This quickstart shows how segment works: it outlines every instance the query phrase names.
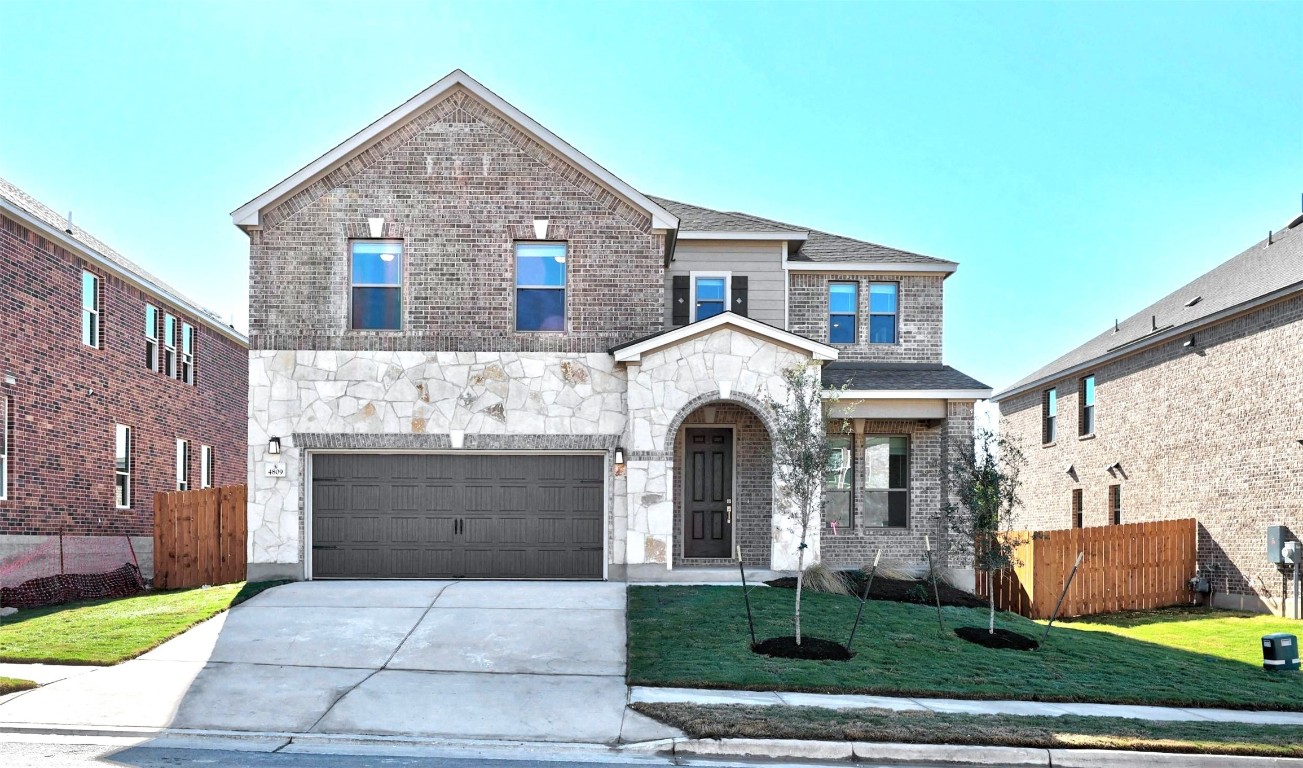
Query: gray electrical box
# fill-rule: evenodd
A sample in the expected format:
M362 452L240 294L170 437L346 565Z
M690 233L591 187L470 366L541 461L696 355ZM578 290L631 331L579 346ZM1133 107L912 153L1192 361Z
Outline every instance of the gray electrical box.
M1267 531L1267 552L1268 562L1275 564L1281 564L1286 562L1284 555L1283 550L1287 537L1285 526L1268 526Z

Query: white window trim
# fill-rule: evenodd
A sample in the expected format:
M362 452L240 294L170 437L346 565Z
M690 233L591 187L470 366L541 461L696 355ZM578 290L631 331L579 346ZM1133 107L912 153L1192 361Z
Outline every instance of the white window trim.
M179 323L177 317L168 313L164 313L163 320L163 349L161 357L161 371L170 378L175 378L179 369L179 361L176 343L176 334ZM168 366L167 352L171 352L171 371ZM172 332L168 333L168 321L169 317L172 321Z
M134 440L130 426L115 424L114 436L115 446L115 465L114 469L115 481L114 487L115 493L115 508L125 510L132 509L132 472L133 466L132 457ZM127 431L126 458L126 471L120 471L116 468L117 436L117 427L124 427ZM119 475L126 475L126 505L118 504L116 497L116 480Z
M176 490L181 491L190 490L189 465L190 454L188 441L179 437L176 441Z
M571 272L570 265L571 252L569 240L515 240L512 245L512 314L513 332L524 334L554 334L569 333L569 323L570 295L569 280ZM528 284L523 286L519 282L519 245L560 245L564 246L565 270L564 280L562 286ZM544 330L520 329L518 319L519 294L521 290L561 290L563 295L563 330Z
M149 369L155 371L159 370L159 362L161 351L158 337L159 335L158 322L160 314L159 308L152 304L146 303L145 320L149 320L149 310L154 309L153 324L147 323L145 338L147 350L152 343L153 350L149 364Z
M200 488L208 488L212 487L211 479L212 469L212 447L208 445L201 445L201 467Z
M83 269L82 282L83 290L86 276L90 276L94 281L94 299L92 308L86 308L83 295L82 309L83 315L83 346L89 346L93 348L99 348L99 342L101 322L100 291L100 276L89 270ZM90 337L90 343L86 345L84 336L85 332L85 312L89 312L93 318L93 331Z
M194 357L193 353L195 340L194 327L187 323L181 322L181 343L179 354L178 376L184 383L193 385L194 381L193 375ZM189 330L189 339L190 343L189 352L186 351L186 334Z
M723 312L731 311L732 302L731 287L732 271L691 271L689 275L690 279L690 295L689 299L690 317L689 323L697 321L697 302L696 295L698 278L723 278L725 287Z
M827 344L837 346L853 346L859 344L860 334L862 325L859 321L861 286L861 281L854 279L840 279L828 279L827 287L828 308L826 326ZM831 307L832 291L833 285L850 285L854 287L854 310L850 313L833 313ZM831 338L833 317L852 317L854 325L854 339L850 342L834 342Z
M353 238L348 241L348 285L347 316L346 321L349 332L374 333L398 333L407 330L406 315L408 309L406 291L407 260L406 240L393 238ZM355 288L398 288L400 307L398 328L372 329L353 328L353 296ZM357 243L397 244L400 250L397 255L400 260L400 274L398 283L357 283L353 281L355 249Z
M866 320L866 333L865 337L869 345L886 347L885 346L901 345L901 282L894 280L869 280L866 284L865 298ZM872 288L876 285L892 285L895 289L895 311L890 313L882 312L873 312L872 307ZM875 316L891 316L893 320L893 340L889 342L873 342L872 337L872 321Z
M8 440L8 430L9 420L8 416L9 400L6 396L0 396L0 501L8 499L8 474L10 446Z

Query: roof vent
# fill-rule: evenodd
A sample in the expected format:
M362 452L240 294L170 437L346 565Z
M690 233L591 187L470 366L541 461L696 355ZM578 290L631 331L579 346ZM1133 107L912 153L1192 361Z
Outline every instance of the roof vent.
M1197 304L1202 300L1202 296L1196 296L1185 302L1184 307L1191 307Z
M1303 223L1303 212L1294 217L1286 224L1285 229L1292 229L1298 226Z
M65 231L68 234L73 234L73 217L71 209L67 215Z

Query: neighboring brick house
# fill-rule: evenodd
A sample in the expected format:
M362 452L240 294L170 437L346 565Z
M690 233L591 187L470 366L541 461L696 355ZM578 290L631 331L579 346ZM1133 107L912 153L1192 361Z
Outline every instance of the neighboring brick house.
M1280 613L1286 573L1267 561L1267 526L1286 525L1297 540L1303 528L1303 359L1303 215L1280 231L997 394L1003 432L1021 439L1030 462L1024 476L1022 524L1028 528L1051 529L1188 518L1198 519L1198 566L1213 584L1216 605Z
M153 497L158 491L245 483L247 439L247 340L216 316L199 307L42 203L0 178L0 359L0 557L23 551L51 536L130 536L145 575L152 574Z
M792 568L797 551L775 494L767 393L783 394L782 370L803 362L819 365L827 387L848 390L832 407L837 457L829 473L828 510L813 543L828 563L862 565L878 547L909 564L921 562L923 535L937 533L944 486L941 457L948 447L971 439L973 402L990 389L942 364L942 285L956 264L743 214L711 210L642 194L458 70L231 214L250 239L250 575L301 578L416 577L659 578L675 567L726 567L739 546L752 567Z

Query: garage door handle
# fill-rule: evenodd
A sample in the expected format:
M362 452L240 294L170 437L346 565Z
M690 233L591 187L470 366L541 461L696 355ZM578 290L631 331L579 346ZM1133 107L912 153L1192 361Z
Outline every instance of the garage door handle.
M312 550L336 550L340 548L337 546L329 545L313 545Z
M582 546L578 548L578 551L602 551L604 547L600 546Z

